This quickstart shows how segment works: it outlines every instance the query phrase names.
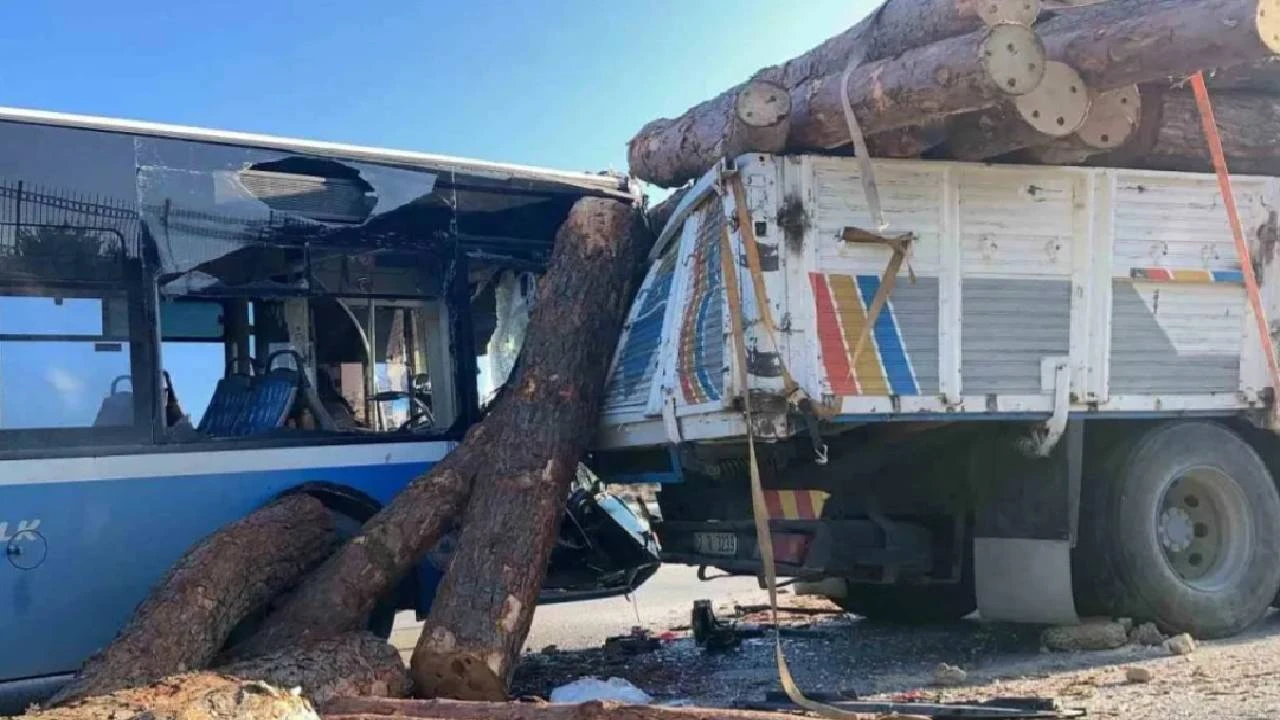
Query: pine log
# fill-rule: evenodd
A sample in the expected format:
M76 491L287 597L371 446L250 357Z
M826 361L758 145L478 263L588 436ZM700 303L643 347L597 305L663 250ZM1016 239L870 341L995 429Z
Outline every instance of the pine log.
M1076 72L1064 63L1051 62L1047 64L1045 77L1037 88L1030 93L1018 96L1013 101L990 109L958 116L949 124L944 153L946 157L964 160L980 160L1006 154L1020 148L1041 144L1052 137L1064 137L1076 131L1085 121L1091 106L1090 92Z
M730 157L749 152L779 152L784 150L789 127L790 97L785 87L763 80L752 80L730 93L719 96L701 114L684 116L674 121L665 118L651 121L628 146L629 167L641 179L666 187L677 186L698 176L722 157Z
M1157 84L1137 86L1137 112L1122 138L1112 137L1110 133L1099 132L1087 142L1082 133L1012 153L1006 160L1026 164L1123 166L1126 159L1148 152L1155 142L1162 118L1164 87ZM1100 104L1109 107L1122 101L1124 106L1134 103L1131 87L1103 93ZM1131 109L1115 111L1126 117L1125 113L1133 114Z
M209 671L174 675L144 686L118 690L109 694L89 696L51 709L36 709L23 716L25 720L120 720L124 718L147 718L157 720L318 720L311 703L321 704L352 695L405 696L410 686L397 650L369 634L355 634L294 648L286 653L258 658Z
M1206 86L1212 91L1227 91L1232 90L1271 93L1280 93L1280 57L1269 57L1259 61L1220 68L1206 73ZM1181 78L1176 81L1176 86L1181 86L1184 82Z
M1036 27L1050 59L1067 63L1076 69L1091 88L1101 91L1188 74L1199 70L1259 61L1280 52L1280 0L1114 0L1064 11Z
M1039 0L886 0L878 9L850 28L786 63L762 69L746 82L692 108L676 118L663 118L647 123L627 145L631 172L641 179L664 187L676 187L698 176L722 157L748 152L777 152L783 150L782 139L771 133L737 133L738 142L729 141L730 129L740 128L733 111L743 93L755 83L765 83L790 91L825 77L842 73L847 67L892 58L939 41L972 32L997 21L1030 24L1039 14Z
M1211 96L1214 114L1229 169L1234 173L1280 175L1280 98L1259 94L1219 93ZM1171 91L1164 96L1158 129L1149 147L1136 147L1114 159L1128 167L1201 172L1212 172L1212 166L1196 103L1189 91Z
M313 497L300 494L287 496L211 534L187 551L154 587L119 634L108 646L88 660L75 679L53 697L51 704L149 683L173 674L208 668L239 622L294 584L333 550L335 539L333 517L323 504Z
M862 65L847 75L847 98L864 134L870 135L996 105L1013 95L1030 92L1039 84L1044 72L1044 50L1034 32L1022 25L1005 24L983 31L942 41L907 52L897 58ZM792 92L791 132L787 148L796 151L837 148L850 142L841 91L846 76L843 72L804 85Z
M324 720L377 720L388 717L442 720L796 720L794 714L719 708L688 708L651 705L640 706L594 701L577 704L557 704L534 702L471 702L451 700L400 700L371 697L352 697L338 699L321 707L320 712Z
M622 310L630 297L626 290L644 252L645 236L639 232L608 233L619 229L614 216L632 216L628 205L600 198L586 198L575 204L559 234L526 335L519 374L514 384L521 392L501 392L486 418L471 428L461 444L430 471L409 484L354 537L305 578L304 582L249 640L233 649L236 658L283 650L303 640L359 631L376 604L457 520L476 481L513 470L553 449L527 445L536 434L571 422L584 443L592 430L600 393ZM505 527L485 527L498 534L490 542L503 542L522 537ZM553 521L537 533L554 536L558 525ZM564 471L572 476L578 462L575 456ZM557 447L555 461L560 462L565 447ZM564 493L553 500L558 512ZM481 582L482 578L467 577L464 582ZM536 579L545 569L545 557ZM457 581L459 571L448 573ZM589 292L608 292L598 297Z
M632 294L636 271L648 248L649 238L639 214L620 202L589 197L577 202L559 231L548 272L540 284L524 346L520 371L505 401L483 422L490 438L483 466L477 469L455 553L412 657L411 672L419 696L504 700L510 678L525 639L564 508L564 500L584 449L595 431L607 368Z

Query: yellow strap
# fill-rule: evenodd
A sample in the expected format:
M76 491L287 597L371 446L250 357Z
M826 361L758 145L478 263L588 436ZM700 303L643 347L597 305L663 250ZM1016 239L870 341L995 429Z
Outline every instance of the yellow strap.
M747 358L742 310L742 297L737 279L729 227L726 223L721 240L721 260L737 361L738 384L742 397L748 447L751 493L754 525L768 592L774 631L776 663L781 684L791 701L802 708L829 718L860 720L866 716L814 701L806 697L796 684L789 670L782 647L777 608L777 582L773 548L768 523L768 511L764 497L755 448L746 365ZM749 262L752 251L747 249Z

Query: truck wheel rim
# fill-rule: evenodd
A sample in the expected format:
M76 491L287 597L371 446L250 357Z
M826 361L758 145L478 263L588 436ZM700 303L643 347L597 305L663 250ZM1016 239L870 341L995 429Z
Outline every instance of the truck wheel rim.
M1217 468L1196 467L1172 478L1162 496L1156 519L1156 535L1167 567L1183 583L1200 591L1215 592L1231 586L1244 572L1253 535L1247 500L1240 485L1230 476Z

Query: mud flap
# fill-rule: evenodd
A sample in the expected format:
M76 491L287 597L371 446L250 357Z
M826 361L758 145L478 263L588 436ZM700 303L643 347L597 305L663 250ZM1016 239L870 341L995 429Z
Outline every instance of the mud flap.
M978 491L983 495L976 518L974 548L975 591L978 608L983 619L1032 623L1071 624L1079 622L1074 603L1071 569L1071 552L1076 535L1079 507L1080 465L1083 448L1083 422L1071 420L1061 441L1048 458L1030 458L1016 450L1015 444L997 439L979 450L973 470Z

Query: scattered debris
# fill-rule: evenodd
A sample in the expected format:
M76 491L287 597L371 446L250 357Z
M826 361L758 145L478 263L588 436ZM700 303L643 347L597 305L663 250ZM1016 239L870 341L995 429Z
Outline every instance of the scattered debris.
M544 655L554 655L560 652L559 647L553 643L542 648L540 652Z
M719 622L713 611L709 600L702 599L694 602L691 614L691 627L695 643L709 651L716 651L737 647L741 642L741 636L731 624Z
M1130 642L1138 645L1154 647L1162 645L1165 641L1166 637L1158 628L1154 623L1146 622L1133 628L1129 635Z
M1146 684L1152 681L1154 677L1153 673L1150 669L1142 667L1130 667L1126 669L1125 677L1128 684Z
M622 655L632 655L650 652L658 649L661 645L661 640L645 629L639 626L633 626L628 634L608 637L604 640L603 648L606 653Z
M623 678L614 677L604 680L593 677L583 677L571 683L555 688L551 693L549 699L552 703L578 704L593 701L609 701L634 705L644 705L652 702L654 698Z
M1195 641L1188 633L1184 633L1167 639L1164 643L1164 649L1174 656L1183 656L1188 655L1195 651L1197 646Z
M967 671L957 666L945 663L940 663L935 669L933 675L933 685L948 687L960 685L967 681Z
M1124 626L1120 622L1102 621L1088 621L1079 625L1052 627L1045 630L1042 637L1042 644L1052 650L1065 651L1091 651L1113 649L1125 645L1129 640Z

